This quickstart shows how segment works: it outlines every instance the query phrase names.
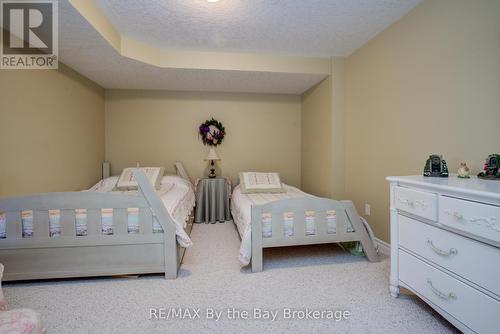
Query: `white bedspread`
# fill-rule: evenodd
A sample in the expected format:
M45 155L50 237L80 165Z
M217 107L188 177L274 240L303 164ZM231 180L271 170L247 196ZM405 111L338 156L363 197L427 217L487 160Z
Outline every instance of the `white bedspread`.
M252 205L260 205L283 199L308 196L313 196L302 191L295 187L283 184L287 192L281 193L263 193L241 194L240 186L236 186L232 194L231 209L233 219L236 225L242 241L240 246L239 259L240 262L244 267L250 263L251 255L251 209Z
M189 236L184 229L190 214L195 204L195 197L193 185L188 181L176 175L167 175L162 178L160 189L157 192L164 205L176 224L176 233L179 244L183 247L190 247L192 242ZM87 191L106 192L114 191L113 190L119 177L115 176L102 180ZM161 227L155 220L153 228L153 232L157 233L162 231ZM137 191L119 191L122 193L137 193Z

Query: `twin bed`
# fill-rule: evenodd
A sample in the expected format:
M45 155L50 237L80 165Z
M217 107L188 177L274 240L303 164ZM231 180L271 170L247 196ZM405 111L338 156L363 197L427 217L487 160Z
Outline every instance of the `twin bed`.
M194 192L192 184L181 177L172 175L162 177L159 189L155 188L141 169L135 169L134 174L139 189L132 191L113 191L117 178L106 178L87 191L77 192L52 193L0 200L0 262L5 265L4 281L19 280L154 273L164 272L167 279L175 279L185 251L191 244L189 236L192 226L192 209L194 205Z
M137 190L116 191L117 177L105 178L87 191L79 192L52 193L0 200L0 261L5 267L4 281L17 280L141 274L164 272L167 279L175 279L186 248L191 246L190 234L193 222L192 214L195 203L194 187L180 164L176 164L178 175L163 176L156 189L142 169L134 169L133 174L137 183ZM242 240L239 257L242 266L251 263L253 272L263 271L263 248L351 241L360 241L369 261L378 261L378 256L366 227L350 201L338 201L313 196L291 186L283 185L284 193L248 193L238 185L233 192L231 206L232 215Z
M246 193L240 185L235 188L232 195L231 208L233 219L241 238L241 244L239 252L239 260L242 265L251 264L253 272L263 271L263 248L318 244L356 241L361 243L364 252L369 261L376 262L380 260L369 232L369 228L357 213L352 201L339 201L314 196L289 185L283 184L284 192L266 192Z

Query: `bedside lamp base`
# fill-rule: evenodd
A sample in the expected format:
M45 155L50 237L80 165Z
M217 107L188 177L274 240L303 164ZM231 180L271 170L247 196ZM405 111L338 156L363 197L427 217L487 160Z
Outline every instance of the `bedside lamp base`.
M210 178L216 178L214 163L214 160L211 160L211 164L210 173L208 176Z

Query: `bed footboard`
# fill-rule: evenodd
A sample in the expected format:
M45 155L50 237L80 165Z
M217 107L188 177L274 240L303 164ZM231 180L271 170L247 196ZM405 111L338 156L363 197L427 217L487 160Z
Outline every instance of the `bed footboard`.
M6 232L4 238L0 239L0 262L5 265L4 281L18 280L115 275L165 272L165 278L172 279L177 277L178 260L175 227L174 223L151 185L142 171L134 171L140 190L136 196L117 193L77 192L53 193L0 200L0 212L4 212ZM138 230L129 234L129 209L134 209L134 218L138 224ZM23 214L29 213L29 222L32 226L32 233L23 235ZM58 212L58 231L55 235L50 228L52 222L50 212ZM155 220L163 227L163 233L153 233L153 224ZM112 229L103 231L104 221L111 222ZM84 232L80 231L81 225L77 225L77 220L86 222Z
M367 232L351 201L339 201L323 198L309 196L305 197L285 199L262 205L252 206L252 220L251 224L252 232L252 272L258 272L263 270L263 248L302 245L356 241L360 241L367 257L372 262L379 261L379 257Z

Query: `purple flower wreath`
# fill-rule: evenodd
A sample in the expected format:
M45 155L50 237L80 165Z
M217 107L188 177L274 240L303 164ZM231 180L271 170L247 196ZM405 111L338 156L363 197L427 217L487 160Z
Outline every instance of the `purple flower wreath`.
M204 145L215 146L220 145L225 135L225 129L223 125L218 121L213 118L206 121L199 126L199 134L201 137ZM211 133L211 127L215 128Z

